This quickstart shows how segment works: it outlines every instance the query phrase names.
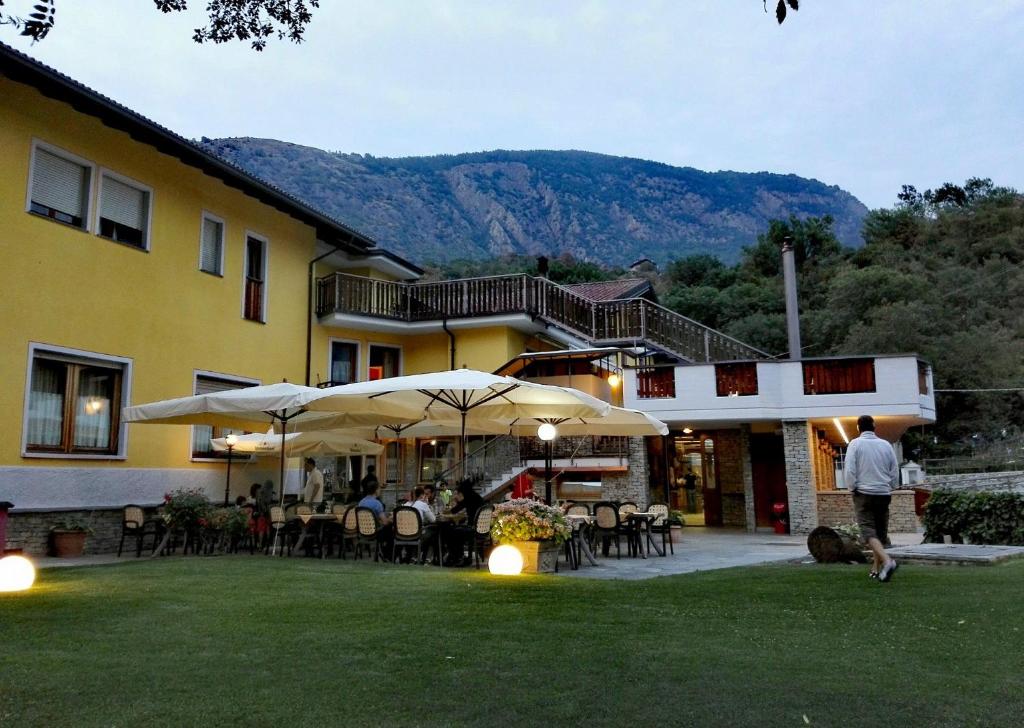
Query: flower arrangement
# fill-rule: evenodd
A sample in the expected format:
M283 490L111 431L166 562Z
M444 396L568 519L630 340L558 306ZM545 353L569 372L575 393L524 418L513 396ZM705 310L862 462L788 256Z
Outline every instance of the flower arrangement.
M491 529L492 540L498 544L527 541L552 541L559 545L565 542L571 535L571 528L560 509L531 499L514 499L495 506Z
M180 489L164 495L163 518L166 524L171 527L191 529L200 526L207 526L212 508L205 494L200 489Z

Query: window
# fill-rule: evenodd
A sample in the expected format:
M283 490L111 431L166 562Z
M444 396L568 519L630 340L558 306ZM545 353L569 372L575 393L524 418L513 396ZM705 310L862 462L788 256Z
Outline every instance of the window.
M197 425L192 428L191 458L196 459L227 459L227 451L219 452L214 450L211 442L212 438L223 437L232 432L242 434L243 430L235 430L227 428L202 425ZM223 375L215 375L203 373L196 373L195 377L194 394L207 394L216 392L249 387L257 385L257 381L230 378Z
M370 344L369 352L368 380L372 381L385 378L395 377L401 375L401 349L397 347Z
M202 220L200 246L200 257L199 266L201 271L219 276L223 276L223 259L224 225L223 221L211 215L204 213Z
M101 177L98 234L103 237L142 249L148 249L148 233L151 195L147 189L122 177L115 177L111 172L104 172Z
M29 208L30 212L82 229L87 228L89 195L92 175L91 166L56 151L37 145L33 152Z
M391 485L399 484L403 481L401 470L402 461L401 454L401 442L396 440L385 443L384 448L384 482Z
M249 234L246 243L245 276L245 284L243 306L243 315L245 319L260 322L265 322L265 303L266 255L266 241Z
M716 392L718 397L731 396L750 396L758 394L758 385L756 363L715 364L716 384Z
M925 362L918 361L917 365L918 371L918 376L919 392L921 395L925 395L929 394L928 375L929 377L929 367Z
M637 398L675 398L675 372L673 367L666 367L647 367L637 368Z
M862 393L875 391L874 359L840 359L828 361L806 361L802 363L805 395Z
M331 348L330 373L329 382L330 386L334 386L352 383L357 381L358 361L358 344L354 342L340 341L331 341Z
M431 483L455 465L456 449L456 443L454 439L434 439L419 441L419 482Z
M57 350L33 349L31 353L31 368L26 417L25 453L39 453L94 455L120 455L120 413L127 362L71 355Z

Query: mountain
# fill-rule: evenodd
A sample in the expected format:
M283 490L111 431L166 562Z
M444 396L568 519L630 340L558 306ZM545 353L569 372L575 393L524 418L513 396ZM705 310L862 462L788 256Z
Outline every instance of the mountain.
M708 252L728 263L736 262L741 247L754 243L770 219L832 215L836 235L845 245L860 246L860 223L868 211L860 201L840 188L792 175L766 173L708 172L641 160L576 151L498 151L426 157L390 158L331 152L274 140L250 138L203 139L203 143L213 152L301 198L376 240L380 245L417 263L442 262L463 258L476 259L508 254L556 255L568 253L582 260L622 266L647 256L660 264L693 253Z

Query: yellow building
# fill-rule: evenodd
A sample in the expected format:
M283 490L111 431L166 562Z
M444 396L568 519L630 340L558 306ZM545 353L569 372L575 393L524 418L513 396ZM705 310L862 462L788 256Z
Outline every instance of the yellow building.
M418 268L377 248L373 241L150 121L5 46L0 46L0 209L1 291L0 402L7 412L0 439L0 500L12 501L22 511L118 506L128 502L156 503L172 487L200 487L215 493L224 478L224 461L209 450L210 428L126 427L118 417L122 406L223 388L286 380L300 382L325 371L331 342L354 342L363 369L380 359L410 372L444 366L448 339L442 335L418 337L414 345L401 345L399 336L309 325L313 276L338 267L381 279L418 277Z
M830 503L849 500L834 476L849 420L862 411L878 413L893 442L912 424L935 421L930 368L914 356L772 363L761 352L658 305L643 279L563 287L531 274L424 283L419 267L377 246L374 241L123 106L0 43L0 321L0 405L6 414L0 435L0 501L14 502L15 545L40 552L56 511L89 515L97 532L91 550L108 550L120 534L119 508L128 503L153 505L174 488L201 488L213 499L225 491L226 460L211 450L211 428L152 425L127 427L119 418L124 406L216 390L282 381L335 384L465 367L572 386L660 417L674 429L669 438L598 438L561 442L555 452L564 498L661 501L702 509L707 524L765 527L773 503L789 503L795 529L812 528ZM461 456L452 437L390 442L376 465L392 501L412 486L445 474ZM537 474L535 447L509 437L474 442L476 465L494 475L484 495L497 495L520 473ZM274 476L274 467L247 460L236 465L231 498ZM335 493L359 478L366 462L329 459L323 464ZM299 470L291 469L284 491L297 492ZM700 478L700 493L690 493L686 475ZM827 388L833 379L857 386Z

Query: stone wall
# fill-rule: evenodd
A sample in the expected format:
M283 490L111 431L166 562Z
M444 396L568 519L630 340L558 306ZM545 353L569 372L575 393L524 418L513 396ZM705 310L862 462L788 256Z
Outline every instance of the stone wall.
M121 536L122 508L85 511L14 511L8 514L7 531L7 549L21 549L27 554L41 556L49 554L49 534L51 529L61 521L74 520L83 523L92 529L93 533L86 538L85 555L93 554L116 553ZM147 515L155 512L155 509L147 509Z
M821 491L817 492L818 517L820 525L832 527L857 522L854 513L852 496L847 490ZM890 508L890 519L889 532L894 533L915 533L919 531L920 523L915 513L913 491L899 490L893 492Z
M783 434L790 527L790 532L796 534L807 534L818 525L817 503L811 452L811 431L805 420L783 421Z
M717 463L718 486L721 494L723 526L745 527L747 523L746 510L746 494L748 482L752 493L752 480L750 476L749 442L745 431L736 430L721 430L710 433L714 439L715 458Z
M996 492L1003 491L1024 491L1024 472L1018 471L1011 472L997 472L943 475L926 475L925 481L921 486L930 489L941 489Z
M635 501L641 509L645 509L653 501L649 481L649 470L647 459L646 446L642 437L629 437L628 442L628 469L626 473L606 473L602 475L602 498L606 500L621 501ZM659 494L655 493L653 498L657 499Z

